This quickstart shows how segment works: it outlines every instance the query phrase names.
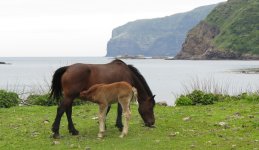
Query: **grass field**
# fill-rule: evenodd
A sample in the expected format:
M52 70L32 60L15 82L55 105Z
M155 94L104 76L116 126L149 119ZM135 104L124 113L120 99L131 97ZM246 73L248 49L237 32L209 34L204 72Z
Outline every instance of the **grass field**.
M63 116L60 129L61 139L56 140L51 137L52 133L50 129L56 113L56 107L31 106L21 107L14 107L6 109L0 109L0 149L82 149L89 149L93 150L98 149L103 149L122 150L127 149L131 150L139 149L143 150L147 149L151 150L174 149L241 149L259 149L259 102L249 102L245 100L238 100L240 101L220 102L212 105L202 106L179 106L175 107L155 106L156 128L151 128L143 127L142 119L138 113L136 105L132 105L132 115L129 128L129 134L124 139L119 138L120 132L114 127L116 114L116 105L114 105L107 119L107 129L105 138L97 140L98 126L97 120L93 119L96 115L98 111L97 105L91 105L73 106L73 117L76 127L80 133L78 136L73 136L68 133L66 117Z

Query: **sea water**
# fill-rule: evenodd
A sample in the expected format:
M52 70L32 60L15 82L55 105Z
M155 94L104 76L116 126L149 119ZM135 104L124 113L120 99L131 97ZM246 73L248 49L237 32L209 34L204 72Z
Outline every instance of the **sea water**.
M259 90L259 74L245 74L237 71L241 69L254 68L259 68L259 61L214 61L180 60L147 59L122 59L125 63L134 65L142 74L145 78L153 93L155 96L156 101L166 101L170 106L174 104L175 100L179 95L184 94L198 87L209 90L222 92L226 92L229 94L237 94L243 92L251 92ZM29 93L46 93L49 89L54 71L60 67L70 65L74 63L81 63L102 64L107 63L113 60L113 58L101 57L50 57L42 58L40 57L6 58L1 57L0 60L9 64L0 65L0 89L5 89L19 93L21 97Z

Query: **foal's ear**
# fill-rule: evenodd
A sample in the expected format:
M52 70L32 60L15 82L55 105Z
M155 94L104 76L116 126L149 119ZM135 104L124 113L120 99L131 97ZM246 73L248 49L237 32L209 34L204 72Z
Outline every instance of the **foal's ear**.
M153 94L152 99L154 99L156 95L154 95Z

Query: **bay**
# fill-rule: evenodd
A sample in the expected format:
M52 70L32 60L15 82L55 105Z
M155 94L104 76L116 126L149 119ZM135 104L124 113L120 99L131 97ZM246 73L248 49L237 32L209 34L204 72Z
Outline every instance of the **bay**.
M244 73L239 69L259 68L259 61L233 61L221 60L223 61L216 60L212 61L184 60L174 60L152 59L125 59L124 61L128 64L134 65L140 71L147 81L152 91L156 96L156 101L166 101L170 106L174 104L175 100L179 95L184 94L196 88L200 88L208 91L221 92L232 94L238 94L242 92L254 92L259 90L259 75L255 73ZM9 57L0 57L0 61L8 63L9 64L0 65L0 89L5 89L19 93L22 98L31 93L46 93L49 89L54 71L60 67L70 65L74 63L83 63L102 64L107 63L113 60L113 58L103 57L23 57L19 58Z

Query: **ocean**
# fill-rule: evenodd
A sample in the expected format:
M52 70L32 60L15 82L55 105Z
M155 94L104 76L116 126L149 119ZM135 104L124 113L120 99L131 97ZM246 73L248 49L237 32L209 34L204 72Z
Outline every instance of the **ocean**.
M211 61L199 60L174 60L152 59L123 59L127 64L131 64L138 68L147 81L155 97L156 101L166 101L170 106L174 104L176 97L186 93L197 87L210 91L223 92L230 94L238 94L242 92L253 92L259 90L259 75L255 73L243 72L239 69L259 68L259 61L223 61L215 60ZM25 57L19 58L7 57L0 57L0 62L2 61L9 64L0 65L0 89L5 89L19 93L20 97L23 98L30 93L46 93L49 89L54 71L60 67L76 63L80 63L103 64L111 61L115 58L101 57Z

